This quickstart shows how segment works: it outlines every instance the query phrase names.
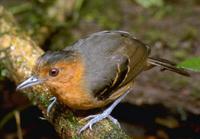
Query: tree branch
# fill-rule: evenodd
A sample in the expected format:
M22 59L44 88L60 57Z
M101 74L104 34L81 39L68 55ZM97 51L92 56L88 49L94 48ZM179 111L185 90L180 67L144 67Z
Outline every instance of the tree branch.
M1 62L4 66L7 71L9 78L18 83L26 78L31 75L31 71L37 59L43 52L31 39L28 35L20 30L14 20L11 14L5 11L4 7L0 7L0 56ZM46 119L53 125L55 129L58 133L63 139L68 138L125 138L129 138L123 131L111 122L107 120L103 120L95 125L94 126L92 131L88 130L81 134L81 136L77 134L78 129L83 126L83 123L78 122L82 117L80 116L80 112L74 112L71 110L60 104L56 105L49 114L47 117L46 111L49 104L49 98L52 98L51 93L48 88L43 85L39 85L30 89L26 89L23 93L36 105L41 109Z

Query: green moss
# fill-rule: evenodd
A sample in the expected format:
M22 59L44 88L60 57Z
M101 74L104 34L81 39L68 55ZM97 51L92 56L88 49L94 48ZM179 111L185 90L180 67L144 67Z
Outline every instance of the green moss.
M46 107L48 107L50 102L48 98L49 98L48 95L47 95L44 93L42 93L39 98L39 100L43 106L44 105Z

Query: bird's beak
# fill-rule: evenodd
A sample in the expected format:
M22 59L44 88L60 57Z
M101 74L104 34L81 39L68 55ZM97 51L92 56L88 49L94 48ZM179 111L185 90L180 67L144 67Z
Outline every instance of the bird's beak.
M16 90L21 90L32 86L35 85L42 83L42 79L41 81L37 76L32 76L30 77L26 80L22 82L22 83L17 86Z

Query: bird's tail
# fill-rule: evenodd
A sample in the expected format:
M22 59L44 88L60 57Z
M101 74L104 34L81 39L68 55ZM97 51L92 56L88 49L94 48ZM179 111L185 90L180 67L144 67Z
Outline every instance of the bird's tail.
M167 70L172 71L185 76L190 76L190 74L188 72L181 68L177 68L175 63L172 62L164 59L159 58L155 58L149 57L147 63L148 61L148 65L150 69L151 68L155 66L157 66L161 68L161 71Z

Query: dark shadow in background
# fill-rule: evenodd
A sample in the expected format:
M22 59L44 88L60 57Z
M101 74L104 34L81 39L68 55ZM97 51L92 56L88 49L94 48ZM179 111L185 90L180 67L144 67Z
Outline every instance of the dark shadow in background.
M154 105L148 106L150 105L138 106L132 105L128 103L120 103L114 110L112 114L112 115L122 123L126 123L131 124L134 126L133 130L138 127L141 128L145 128L145 134L148 135L154 135L158 134L156 133L159 129L163 130L168 134L170 139L200 139L200 117L196 115L190 114L187 115L187 120L184 121L180 120L180 114L170 113L169 110L160 105ZM180 124L180 126L176 128L171 129L155 123L156 116L157 117L162 117L164 118L168 116L172 116L176 118ZM132 135L130 131L132 130L130 129L128 134ZM134 131L131 132L134 133Z

